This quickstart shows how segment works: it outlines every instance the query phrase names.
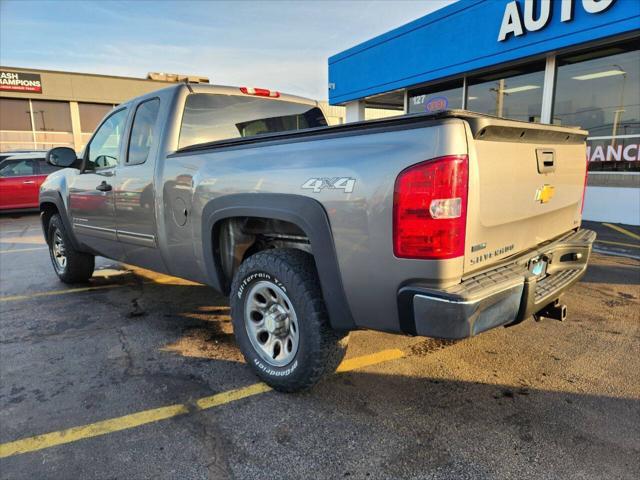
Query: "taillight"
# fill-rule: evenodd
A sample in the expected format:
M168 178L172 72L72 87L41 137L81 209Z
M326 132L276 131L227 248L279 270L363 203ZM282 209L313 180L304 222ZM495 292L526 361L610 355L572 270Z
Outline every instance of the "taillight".
M277 91L273 91L266 89L260 88L244 87L240 87L240 91L245 94L250 95L275 98L280 98L280 93Z
M424 259L444 259L464 256L468 188L468 157L464 155L441 157L412 166L401 172L395 183L394 196L393 229L394 254L398 257Z
M582 200L581 211L581 215L582 215L584 208L586 193L587 184L588 180L588 165L589 161L588 157L587 157L585 169L584 182Z

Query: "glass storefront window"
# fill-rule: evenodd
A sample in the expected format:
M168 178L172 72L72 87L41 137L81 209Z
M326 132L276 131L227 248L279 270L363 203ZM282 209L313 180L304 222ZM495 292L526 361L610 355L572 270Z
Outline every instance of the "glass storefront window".
M455 82L416 89L408 92L408 113L433 112L448 109L461 109L463 96L463 84L461 80Z
M70 109L68 102L49 101L37 100L32 100L33 117L36 131L45 132L72 132Z
M32 131L30 113L28 100L18 99L0 98L0 130L19 131Z
M93 133L102 119L113 109L113 105L109 104L85 103L78 103L81 128L82 133Z
M579 126L589 131L588 150L590 170L614 171L619 170L640 170L640 88L640 50L631 45L622 45L613 47L604 47L591 52L574 53L557 59L558 65L553 119L556 124L572 125Z
M513 119L531 122L539 122L541 114L544 79L544 64L535 64L524 67L511 69L507 71L479 76L469 80L467 96L467 110Z

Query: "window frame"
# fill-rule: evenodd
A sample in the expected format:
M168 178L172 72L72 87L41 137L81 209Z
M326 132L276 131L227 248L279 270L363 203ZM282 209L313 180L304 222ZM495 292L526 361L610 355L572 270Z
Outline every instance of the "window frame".
M158 112L153 129L155 135L155 131L158 127L158 120L160 117L160 110L162 103L160 97L156 96L151 98L146 99L137 104L134 111L128 130L127 137L127 144L126 153L124 159L123 166L130 166L141 165L145 164L148 159L151 152L151 147L144 161L140 162L129 162L129 156L130 152L132 135L135 124L136 117L139 109L145 104L152 101L157 100L158 102Z
M479 112L484 114L491 115L508 120L512 120L523 121L529 123L545 123L543 120L545 96L545 84L547 80L547 62L546 58L530 59L526 61L519 61L513 64L465 75L463 104L465 109L469 109L470 91L472 88L480 85L485 85L495 81L502 81L512 78L519 78L526 75L537 74L541 74L542 78L542 84L540 90L540 96L538 120L532 120L499 115L497 111L495 113ZM506 95L501 103L504 109Z
M30 98L29 101L32 118L33 130L36 134L40 133L45 134L53 134L62 133L73 134L73 121L71 111L71 103L67 100L56 100L37 98ZM67 119L63 122L69 124L62 129L50 129L38 128L45 126L44 118L39 117L37 113L46 111L44 110L36 110L38 104L51 106L55 105L54 109L60 106L65 111L63 116Z
M2 101L9 101L9 103L13 103L14 101L17 103L25 103L27 107L25 111L28 115L27 123L29 124L29 129L22 129L18 130L14 129L3 129L3 131L12 132L26 132L30 133L34 132L34 127L33 123L32 110L31 103L29 98L20 98L6 97L2 97Z
M553 123L559 119L558 125L575 125L590 131L586 141L589 154L587 166L589 173L595 172L605 174L638 174L640 167L639 161L625 159L621 154L625 147L640 142L640 130L636 133L628 133L621 131L628 124L635 125L634 117L618 118L618 134L614 135L608 131L598 131L604 127L613 128L616 109L624 114L638 105L629 102L628 96L624 106L617 102L613 105L593 104L588 108L598 109L603 112L605 123L594 126L580 123L576 116L581 113L581 108L573 108L569 111L563 111L559 117L556 116L558 110L561 110L557 94L572 90L567 85L567 81L573 75L583 75L589 72L566 71L564 67L577 66L600 60L612 67L619 67L625 63L608 59L628 54L638 55L640 51L636 43L640 37L636 35L631 38L604 44L558 52L556 56L556 69L555 74L553 106L551 119ZM609 145L615 147L620 146L617 151L621 159L616 159L614 155L610 155ZM594 150L600 148L604 156L602 160L595 158ZM611 122L607 124L606 117L611 114ZM620 91L620 99L625 89L621 86ZM584 87L587 92L594 88ZM628 138L633 139L627 144ZM626 84L633 85L633 81ZM604 67L598 66L596 70Z
M127 111L125 118L125 123L122 138L126 137L127 124L129 112L128 113L129 106L125 105L120 108L116 109L109 115L104 118L96 128L86 145L83 154L83 162L81 174L98 172L116 168L121 163L121 159L119 157L116 165L97 168L89 170L87 168L91 147L91 145L100 129L110 118L123 111ZM122 145L119 146L120 153L122 153Z
M435 83L431 83L407 89L407 110L406 114L411 114L426 113L428 110L410 112L412 100L423 95L427 97L437 98L442 96L442 92L459 89L461 98L461 106L453 106L448 104L446 109L463 109L466 99L466 94L465 77L461 76L447 81L440 81Z

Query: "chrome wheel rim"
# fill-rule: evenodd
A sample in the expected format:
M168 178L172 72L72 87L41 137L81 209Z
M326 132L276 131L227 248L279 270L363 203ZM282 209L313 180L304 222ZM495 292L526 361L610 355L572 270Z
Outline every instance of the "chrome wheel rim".
M292 304L284 290L272 282L263 280L256 283L250 288L246 296L244 316L247 333L253 347L263 360L271 366L281 367L289 364L297 353L299 342L299 327L296 314Z
M61 234L59 230L55 230L54 235L52 240L51 251L53 259L57 269L61 271L65 269L67 264L67 260L65 244Z

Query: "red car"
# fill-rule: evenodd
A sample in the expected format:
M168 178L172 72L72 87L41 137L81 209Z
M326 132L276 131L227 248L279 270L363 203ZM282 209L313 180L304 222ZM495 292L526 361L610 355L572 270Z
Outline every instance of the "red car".
M0 211L16 210L38 208L39 204L39 190L40 186L49 174L59 169L46 163L44 152L32 152L28 153L21 153L10 156L0 162Z

